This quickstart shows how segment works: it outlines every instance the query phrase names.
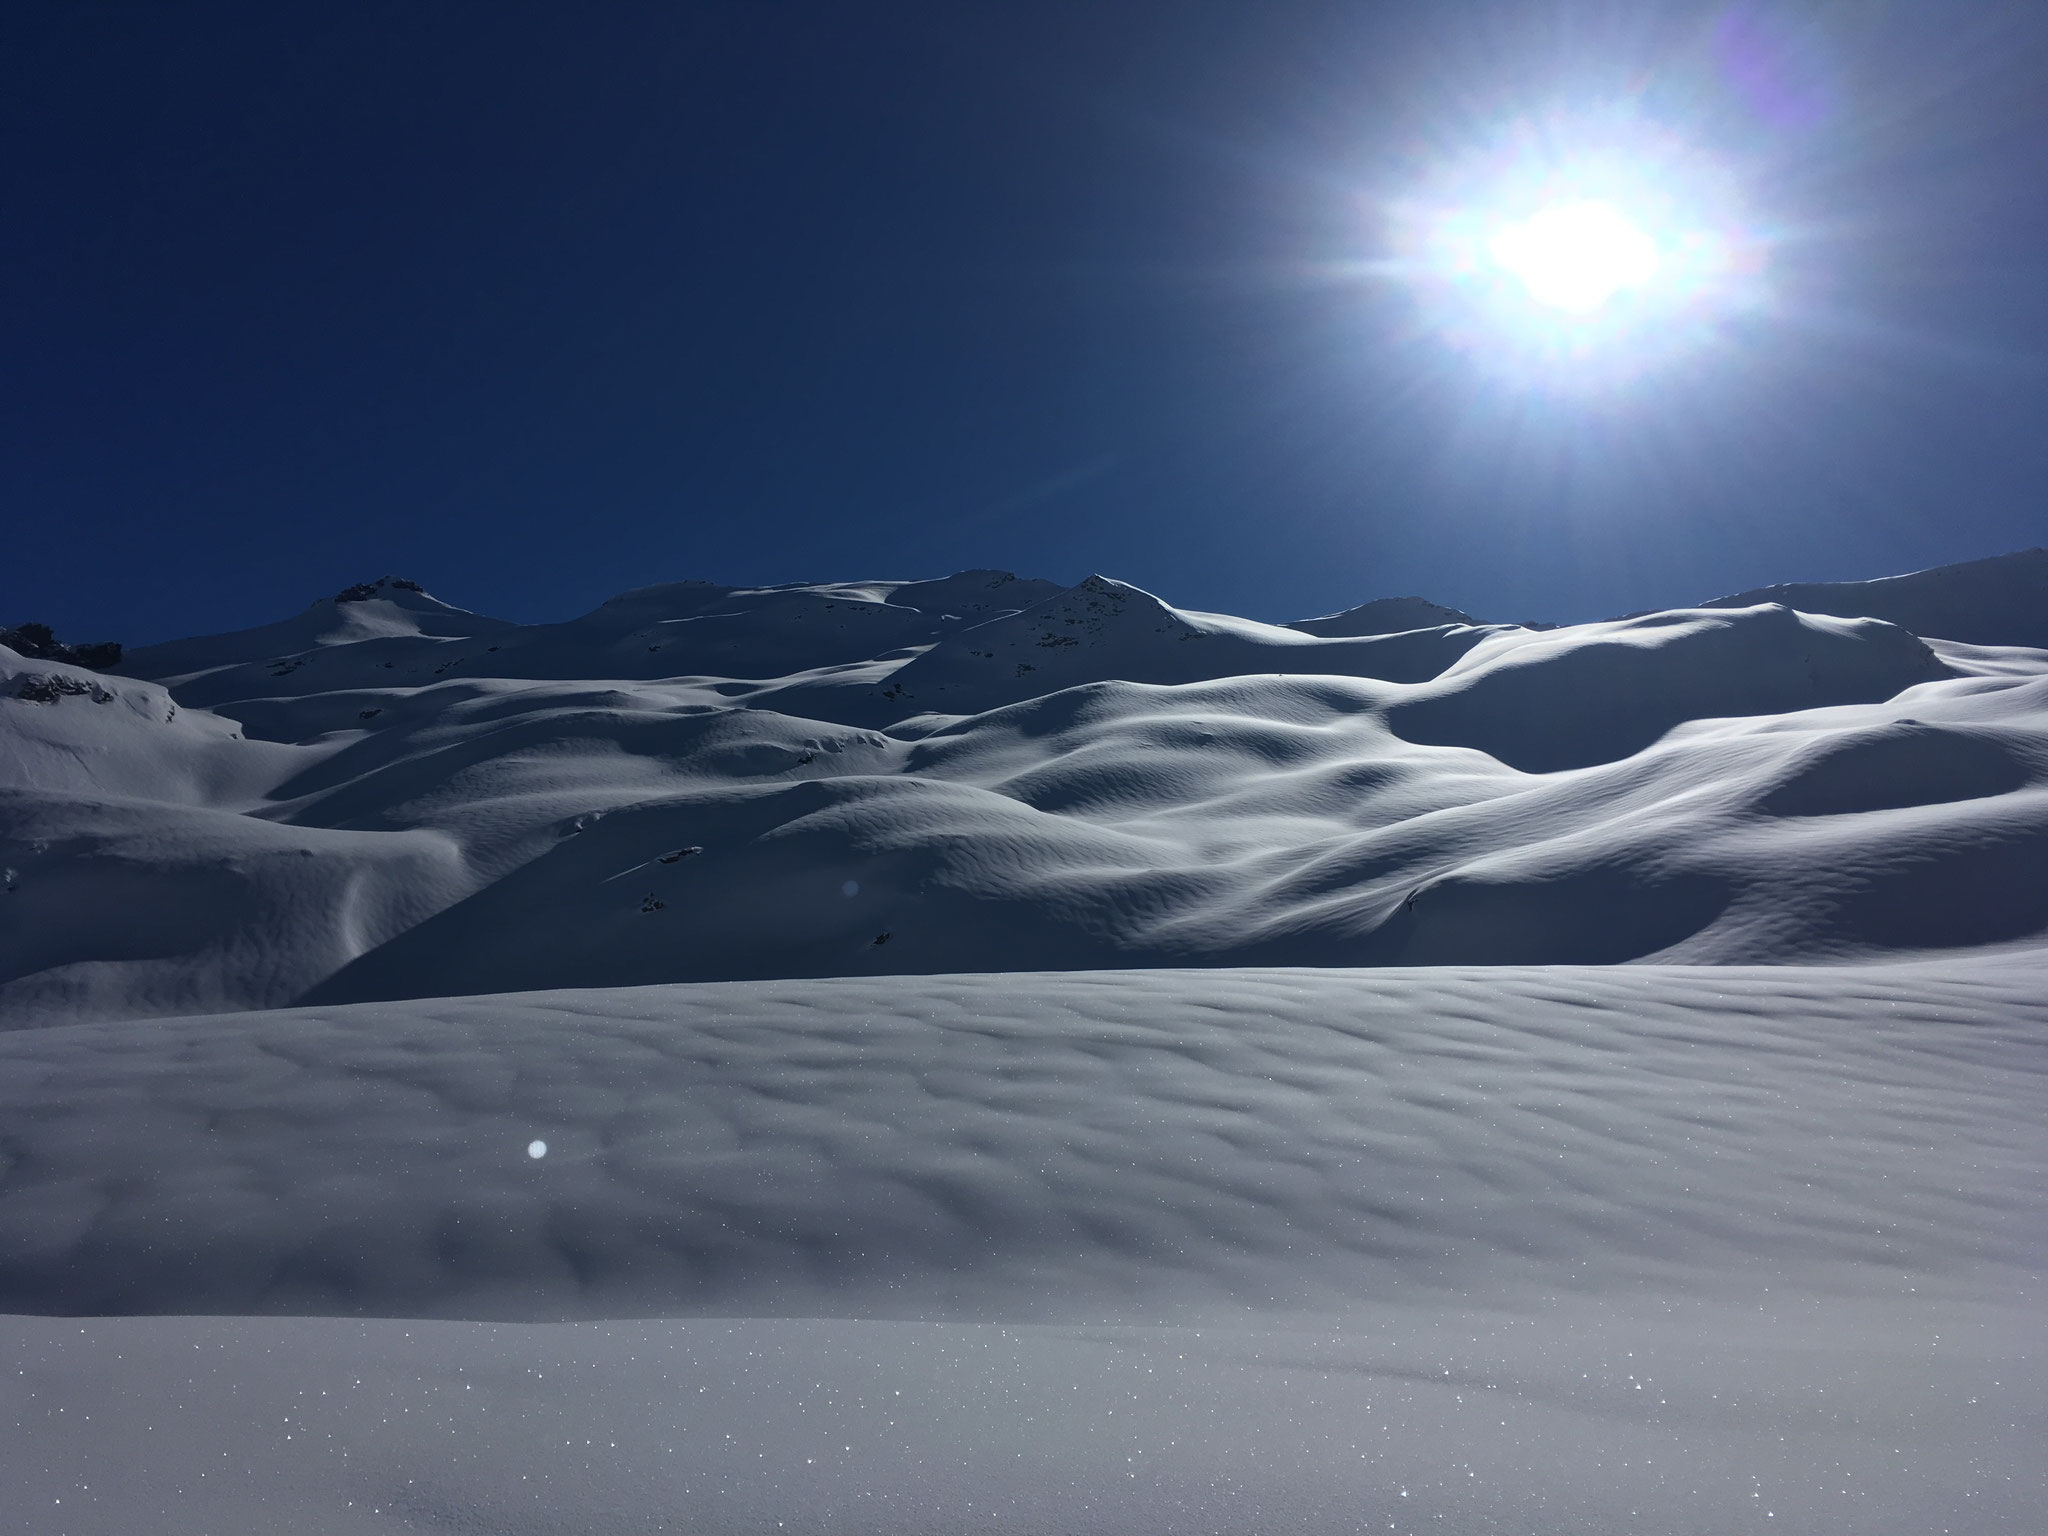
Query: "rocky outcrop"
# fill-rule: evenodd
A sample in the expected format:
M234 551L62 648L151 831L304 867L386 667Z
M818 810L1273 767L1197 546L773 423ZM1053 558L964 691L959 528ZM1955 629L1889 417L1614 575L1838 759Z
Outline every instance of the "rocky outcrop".
M123 647L114 641L67 645L59 642L48 625L35 622L26 622L10 628L0 627L0 642L25 658L54 661L98 671L110 670L121 661Z

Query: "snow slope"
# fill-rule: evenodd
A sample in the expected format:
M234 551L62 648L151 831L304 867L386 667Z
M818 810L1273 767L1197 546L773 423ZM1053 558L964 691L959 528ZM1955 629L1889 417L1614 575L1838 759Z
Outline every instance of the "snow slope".
M1131 971L813 980L539 993L18 1031L0 1038L0 1114L9 1136L0 1194L0 1311L99 1313L267 1312L523 1318L731 1314L1156 1322L1307 1311L1324 1317L1446 1292L1516 1302L1565 1292L1742 1298L1774 1284L1812 1293L2017 1297L2048 1262L2048 962L2039 954L1885 967Z
M22 1028L81 1020L528 989L790 976L1143 966L1835 961L2037 941L2048 919L2048 652L1920 637L1890 622L1759 606L1686 610L1547 631L1454 623L1388 635L1328 637L1181 609L1103 577L1064 590L987 571L935 581L738 590L696 583L641 589L564 625L516 626L476 618L388 578L265 631L136 650L118 678L0 654L0 1024Z
M1779 603L1810 613L1883 619L1924 635L1975 644L2048 648L2048 550L2036 548L1981 560L1865 582L1784 584L1705 602L1704 607L1746 607L1761 603Z

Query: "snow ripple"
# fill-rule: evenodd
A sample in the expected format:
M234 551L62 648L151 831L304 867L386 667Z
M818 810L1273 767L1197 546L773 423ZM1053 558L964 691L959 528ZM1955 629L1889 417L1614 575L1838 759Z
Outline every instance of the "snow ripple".
M1958 968L1135 972L718 984L379 1005L25 1032L0 1039L0 1310L40 1312L292 1312L535 1318L704 1312L1035 1319L1158 1318L1218 1307L1344 1309L1406 1295L1703 1290L1788 1283L1822 1291L2007 1284L2048 1262L2048 991L2039 959Z

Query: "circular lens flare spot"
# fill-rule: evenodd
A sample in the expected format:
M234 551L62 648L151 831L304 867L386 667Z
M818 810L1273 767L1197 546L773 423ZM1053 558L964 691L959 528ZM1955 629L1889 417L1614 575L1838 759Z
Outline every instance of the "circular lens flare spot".
M548 1151L548 1145L544 1140L536 1139L529 1142L527 1149L527 1153L530 1159L538 1160L545 1157Z
M1488 253L1496 264L1517 279L1536 302L1574 314L1591 314L1624 289L1644 286L1656 277L1660 263L1657 244L1649 234L1609 204L1596 200L1546 206L1527 220L1501 228L1489 242Z

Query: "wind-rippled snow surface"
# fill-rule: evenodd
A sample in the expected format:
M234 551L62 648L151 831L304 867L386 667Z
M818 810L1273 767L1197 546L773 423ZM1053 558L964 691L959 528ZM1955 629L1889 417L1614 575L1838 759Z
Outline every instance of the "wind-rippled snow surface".
M320 1312L533 1318L734 1311L899 1317L1152 1321L1207 1309L1338 1309L1405 1295L1695 1290L1770 1281L1891 1294L1910 1286L2011 1287L2048 1256L2048 965L2020 958L1959 968L1133 972L719 984L382 1005L26 1032L0 1038L0 1101L8 1158L0 1193L0 1308L60 1312Z

